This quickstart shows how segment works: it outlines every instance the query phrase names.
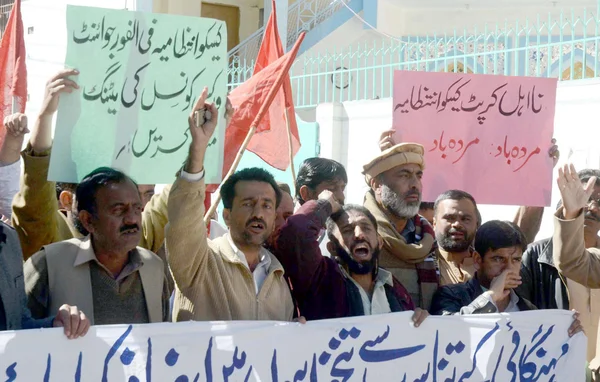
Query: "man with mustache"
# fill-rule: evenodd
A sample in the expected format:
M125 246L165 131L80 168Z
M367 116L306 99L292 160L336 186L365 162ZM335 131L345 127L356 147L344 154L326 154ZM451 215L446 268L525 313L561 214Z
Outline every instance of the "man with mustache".
M82 239L72 239L44 246L41 250L28 259L24 266L24 274L28 305L34 318L45 318L56 312L58 303L77 306L86 313L93 325L153 323L167 321L169 313L169 297L162 259L153 253L138 246L142 233L142 204L137 186L133 180L118 170L102 167L87 175L76 188L78 224L90 234Z
M520 273L523 283L517 290L523 297L529 300L540 309L575 309L581 313L581 321L588 336L588 362L595 357L598 326L600 318L600 291L588 288L560 273L553 259L553 253L555 240L551 237L536 242L530 245L523 255L523 261ZM600 239L597 234L600 229L600 207L596 201L600 199L600 170L585 169L576 174L581 184L585 185L593 176L597 179L594 185L594 192L589 198L588 204L584 207L583 220L583 237L586 248L600 248ZM561 211L563 207L562 200L558 206L557 211Z
M418 215L421 199L423 168L424 170L424 147L413 143L403 143L389 147L363 167L363 173L371 189L366 193L364 205L373 215L377 221L378 233L383 239L383 246L380 257L380 265L389 271L407 288L415 305L427 311L438 284L435 264L429 256L434 242L434 232L426 219Z
M365 207L354 205L341 206L336 197L331 191L325 190L319 196L319 200L308 201L292 216L287 221L281 230L276 246L276 254L284 266L294 286L293 293L299 305L301 313L308 320L312 320L358 316L413 310L414 306L405 288L387 271L379 267L379 257L382 241L377 232L377 221ZM317 238L326 223L329 238L328 249L333 257L326 257L321 254ZM416 327L428 316L427 312L417 308L413 317Z
M169 225L166 230L166 253L175 284L173 321L250 320L269 320L292 321L294 306L281 264L263 245L273 231L277 208L281 201L281 192L272 175L261 168L250 168L236 172L221 185L220 191L224 207L223 218L229 229L229 234L214 240L209 240L203 218L205 210L204 156L217 124L217 110L214 104L206 104L209 89L205 88L189 117L189 127L192 138L188 159L172 188L168 202ZM202 109L210 110L212 117L201 125L196 112Z
M458 190L449 190L439 196L434 205L434 212L433 225L437 244L432 256L437 266L440 285L444 285L462 283L473 277L475 271L472 254L472 245L477 229L481 223L476 203L473 197L466 192Z
M552 239L551 258L562 281L561 290L565 295L564 282L568 293L566 297L558 296L556 300L560 299L571 308L582 309L584 327L588 336L588 357L595 382L600 379L600 345L598 339L598 327L600 318L598 312L600 280L600 239L597 234L600 227L600 170L583 170L577 173L572 165L565 165L559 172L557 181L562 200L562 205L555 214L554 221L555 230Z

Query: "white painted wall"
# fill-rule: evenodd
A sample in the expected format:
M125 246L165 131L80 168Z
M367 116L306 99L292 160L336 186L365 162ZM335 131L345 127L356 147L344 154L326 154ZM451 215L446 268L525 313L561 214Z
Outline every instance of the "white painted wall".
M346 202L362 204L364 193L368 190L362 174L362 167L378 154L378 140L381 132L390 128L392 121L392 99L351 102L332 104L322 104L317 107L316 118L320 126L321 156L334 159L345 165L349 179L346 191ZM576 168L600 168L600 130L598 126L597 111L600 107L600 80L583 80L559 83L557 99L555 126L555 134L561 153L560 166L568 161L575 164ZM486 205L480 207L484 221L496 219L512 220L517 210L515 206L494 206ZM553 183L552 207L546 209L544 218L538 239L551 236L553 228L552 213L561 195Z
M445 31L450 38L456 28L459 36L483 33L487 24L487 32L496 32L496 24L501 30L515 28L518 19L518 31L527 25L533 26L539 14L541 23L550 20L552 24L559 20L566 26L563 31L566 37L571 36L571 29L568 25L572 15L588 20L596 13L596 0L584 0L560 4L565 6L562 20L559 6L553 7L550 2L539 4L524 0L520 6L500 2L479 4L468 9L462 3L454 2L449 5L432 7L426 2L420 7L414 2L403 0L378 0L378 13L377 31L366 28L358 17L354 17L321 40L298 58L292 69L292 76L304 76L292 83L297 104L304 105L325 102L344 102L350 99L363 98L372 99L389 97L392 89L393 68L388 67L408 58L399 58L401 42L388 38L384 34L397 37L406 36L416 37L433 36L436 32L438 38L444 37ZM340 67L350 69L342 76L350 85L345 89L337 89L332 78ZM509 73L517 72L514 57L506 57ZM589 22L587 26L588 37L596 34L596 22ZM573 28L575 36L582 36L584 23L580 22ZM559 26L554 26L550 34L557 36L560 32ZM441 60L437 67L428 69L442 70L446 65ZM548 29L541 29L540 36L548 37ZM391 45L395 45L394 55L387 51ZM417 66L413 64L407 69L416 70ZM421 64L418 70L423 70L426 64ZM569 67L569 63L563 66L563 71ZM364 67L377 68L364 71ZM451 58L446 64L453 63ZM514 31L509 37L514 38Z

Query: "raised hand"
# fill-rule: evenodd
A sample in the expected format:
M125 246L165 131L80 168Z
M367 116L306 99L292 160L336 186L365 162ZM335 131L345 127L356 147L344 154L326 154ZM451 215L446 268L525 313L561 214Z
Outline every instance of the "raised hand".
M331 204L332 208L332 214L334 214L340 210L341 209L341 205L337 200L335 196L331 191L327 190L324 190L319 194L318 199L321 200L325 200L329 202Z
M584 208L588 205L589 199L594 190L594 188L597 178L595 177L591 177L586 185L583 185L574 167L571 163L570 165L564 165L563 168L559 168L557 181L563 204L563 214L565 219L570 220L577 218Z
M393 134L396 133L394 129L383 131L380 136L379 146L381 151L383 151L392 147L396 144L393 138Z
M46 87L44 101L40 113L40 117L50 117L57 111L60 94L65 93L72 93L74 89L79 89L79 87L75 81L69 79L68 77L77 75L80 73L75 69L64 69L55 75L47 82Z
M205 87L198 99L188 119L189 128L192 139L188 160L186 167L187 172L195 174L201 172L203 169L204 156L212 136L217 126L218 116L218 111L215 105L206 103L208 96L208 88Z

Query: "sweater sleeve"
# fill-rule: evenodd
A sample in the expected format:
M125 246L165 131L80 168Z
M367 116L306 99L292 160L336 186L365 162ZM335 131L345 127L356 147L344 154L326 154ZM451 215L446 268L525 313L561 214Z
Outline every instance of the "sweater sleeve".
M192 182L180 177L174 183L169 195L167 208L169 222L166 228L166 249L169 266L175 283L180 290L198 283L205 276L207 268L206 264L210 253L206 227L203 219L205 211L204 203L205 193L205 185L204 180Z
M554 262L558 270L566 277L589 288L600 288L600 250L595 248L585 249L584 232L584 218L583 213L573 220L566 220L559 218L560 210L554 218L555 228L553 238L553 256Z
M29 145L22 153L24 168L24 173L20 183L20 188L13 201L12 210L12 223L18 234L22 245L24 259L26 260L44 246L61 240L58 229L58 201L56 195L56 186L54 182L47 181L50 159L49 152L39 156L33 156L33 149Z
M309 201L304 204L293 216L289 217L281 230L277 240L275 255L281 263L292 282L295 294L299 296L306 296L310 290L318 290L320 284L330 271L330 267L334 265L332 259L323 257L319 246L318 237L327 219L331 213L331 204L326 201Z
M161 193L154 195L145 207L142 216L142 228L143 234L140 246L153 252L157 253L164 243L165 235L165 228L168 222L168 210L167 205L171 188L169 184L163 189Z

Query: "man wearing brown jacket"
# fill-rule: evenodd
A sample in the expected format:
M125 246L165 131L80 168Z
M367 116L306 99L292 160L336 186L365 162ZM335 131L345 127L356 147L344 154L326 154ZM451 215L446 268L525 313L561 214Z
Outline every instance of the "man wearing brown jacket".
M208 239L206 226L203 221L205 188L204 177L204 157L208 144L217 124L217 110L214 104L205 104L208 92L205 88L189 118L189 127L192 137L188 160L171 190L168 202L169 223L166 230L166 250L170 268L175 282L174 321L199 320L275 320L288 321L292 320L294 308L289 288L284 277L283 268L279 262L263 245L273 230L277 208L281 200L281 192L272 175L262 169L246 169L231 176L220 188L224 206L223 218L229 228L229 234L212 241ZM206 108L213 114L208 121L198 126L195 112Z
M60 204L71 206L71 210L60 210L56 194L56 183L47 181L52 143L52 118L58 107L60 94L79 91L78 84L69 78L78 75L78 70L65 69L50 79L46 86L45 99L31 133L29 144L22 153L24 168L24 174L21 179L20 189L13 201L12 223L19 236L23 251L24 261L46 245L74 238L80 238L84 236L75 226L76 213L74 200ZM168 187L160 194L154 196L143 212L140 246L156 253L163 243L164 237L164 228L167 222L166 203L169 189Z
M582 183L573 165L566 165L560 170L557 182L561 193L563 208L559 209L555 215L555 229L553 237L553 256L554 264L564 277L574 281L588 288L600 288L600 251L599 246L586 243L585 237L593 237L598 235L584 235L585 226L595 226L584 222L587 220L600 218L600 186L597 177L591 177L586 185ZM596 356L590 363L590 368L594 374L595 380L600 380L600 347L596 342Z
M421 198L422 185L421 181L424 167L424 149L420 144L404 143L395 145L387 149L363 167L363 173L371 189L365 195L364 205L373 215L377 221L379 235L383 238L383 246L380 257L380 266L391 272L407 289L416 307L428 310L438 285L437 275L434 262L428 258L434 242L434 231L425 218L418 215Z

